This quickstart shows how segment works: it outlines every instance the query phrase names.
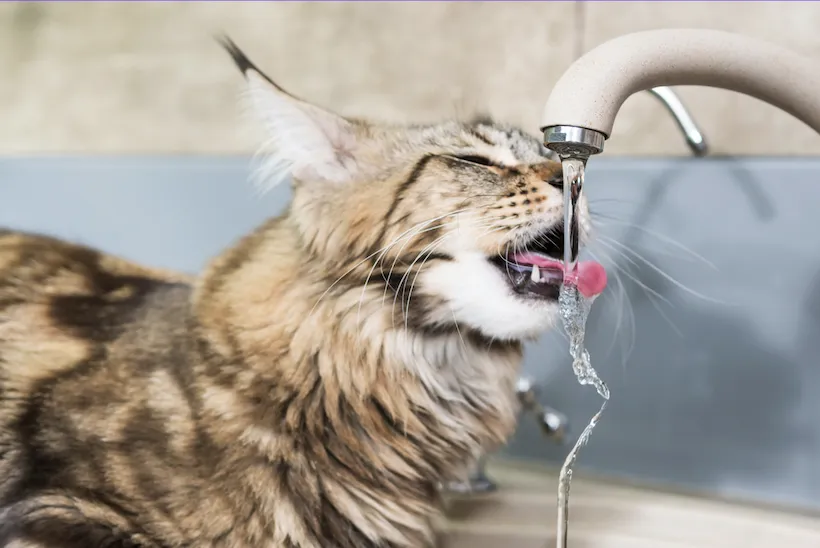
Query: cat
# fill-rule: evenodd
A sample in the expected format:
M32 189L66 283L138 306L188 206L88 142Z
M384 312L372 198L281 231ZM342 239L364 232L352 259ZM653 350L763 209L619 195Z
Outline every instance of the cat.
M288 547L311 548L422 547L435 545L434 523L441 509L437 484L462 477L474 459L503 445L514 430L517 412L514 391L524 343L556 325L563 248L562 167L534 136L486 118L426 125L399 126L345 118L292 96L257 68L227 37L221 41L244 76L248 96L268 135L266 163L270 177L290 175L294 195L285 214L271 219L214 259L198 277L140 266L84 246L40 234L0 231L0 546L20 548L159 547ZM594 292L603 291L598 264L585 264L581 277ZM577 230L585 243L591 226L587 202L580 198Z

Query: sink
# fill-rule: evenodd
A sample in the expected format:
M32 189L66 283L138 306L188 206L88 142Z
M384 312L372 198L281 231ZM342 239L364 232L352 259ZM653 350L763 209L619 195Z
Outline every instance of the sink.
M546 540L542 537L516 533L486 532L487 533L464 531L462 532L455 532L442 535L439 542L441 548L497 548L502 546L520 548L543 548L554 545L554 540Z
M768 548L776 544L793 548L815 548L820 545L820 515L807 515L776 508L753 507L745 504L641 487L588 477L583 471L576 471L571 500L569 547L578 548ZM499 485L498 492L473 496L451 495L446 499L445 517L438 524L439 548L551 548L555 546L557 469L500 458L489 463L488 472Z
M498 492L470 497L451 498L447 503L446 521L442 523L439 538L439 548L493 548L502 547L529 548L542 548L555 545L555 539L545 524L554 519L555 505L551 505L537 497L535 499L519 489L503 489Z

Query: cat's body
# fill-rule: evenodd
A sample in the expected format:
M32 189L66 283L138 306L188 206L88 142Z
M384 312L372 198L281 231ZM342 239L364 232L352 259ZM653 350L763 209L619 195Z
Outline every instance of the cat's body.
M44 546L109 546L102 540L121 538L117 531L162 540L165 546L289 546L324 546L332 538L341 546L367 546L366 536L356 527L382 538L411 538L413 545L424 545L423 531L413 531L414 522L431 518L433 479L455 472L474 442L449 439L456 424L435 424L440 420L484 420L459 404L432 401L387 351L357 365L369 371L347 372L354 354L378 350L337 329L331 310L321 310L329 322L303 327L304 319L322 292L305 290L304 280L276 279L277 271L265 273L263 286L249 257L262 253L275 266L280 249L264 236L282 229L274 222L238 247L197 288L184 277L152 272L89 250L45 238L12 234L0 237L0 351L3 406L0 418L0 495L7 512L2 520L3 542L17 533ZM491 360L497 372L493 390L510 395L518 345L488 342L490 348L474 348L476 360ZM511 400L487 426L486 444L499 443L512 427ZM236 335L232 312L213 292L226 291L246 323ZM460 353L459 340L443 334L440 351ZM299 343L300 328L324 334L330 344L309 335ZM251 325L267 313L278 319L273 326ZM100 534L99 544L67 541ZM400 416L411 399L419 406L414 414ZM359 517L355 524L343 514L354 506ZM247 276L234 288L224 288L225 281ZM380 514L397 518L392 524ZM445 408L450 416L436 417Z
M266 79L229 44L263 110L280 156L295 177L295 194L290 209L226 251L196 278L148 269L85 248L45 237L0 231L0 547L248 547L352 548L432 545L438 483L460 477L474 458L503 444L515 426L514 385L521 356L521 340L539 333L555 321L556 284L531 282L510 271L511 250L560 253L551 240L561 216L560 169L531 137L484 122L409 128L383 127L348 121L294 99Z

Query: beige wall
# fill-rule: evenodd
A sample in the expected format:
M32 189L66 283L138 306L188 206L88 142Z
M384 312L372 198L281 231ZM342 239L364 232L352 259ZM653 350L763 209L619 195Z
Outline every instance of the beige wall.
M556 79L581 52L622 33L649 28L691 26L725 29L772 40L812 55L820 55L820 3L685 2L585 3L240 3L18 3L0 3L0 153L89 152L235 153L252 151L255 142L254 125L241 113L237 99L242 80L211 36L226 30L254 60L291 92L347 114L401 121L429 121L443 117L466 116L480 109L536 132L542 105ZM755 100L718 90L685 88L679 91L718 154L820 154L820 138L789 116ZM606 150L609 155L689 154L676 127L657 100L642 93L630 99L623 109Z

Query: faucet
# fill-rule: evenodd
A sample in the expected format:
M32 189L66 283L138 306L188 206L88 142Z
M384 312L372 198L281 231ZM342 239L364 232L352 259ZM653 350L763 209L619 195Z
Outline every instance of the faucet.
M820 134L820 97L815 93L820 87L820 66L812 60L777 45L727 32L696 29L664 29L630 34L609 41L588 52L571 65L555 86L544 108L541 126L544 136L544 145L562 158L578 158L586 163L590 156L603 152L605 142L611 134L616 115L627 98L638 91L648 91L661 100L676 120L693 153L698 156L706 154L708 148L702 135L675 93L667 86L696 85L721 88L742 93L764 101L794 116ZM566 416L537 403L535 387L529 379L520 378L516 393L524 410L536 411L546 433L562 441L567 428ZM483 455L467 481L447 484L442 488L454 493L479 493L496 490L496 485L485 475Z
M574 62L556 84L544 108L541 126L544 136L544 144L563 158L574 157L585 161L592 155L601 153L611 133L615 118L624 101L634 93L662 86L695 85L721 88L742 93L764 101L796 117L820 134L820 97L815 90L820 89L820 66L812 60L782 47L760 40L721 31L697 29L664 29L628 34L611 40L593 49Z
M675 120L679 128L682 132L690 149L694 155L700 157L705 156L708 152L708 146L706 140L689 113L677 95L671 88L664 86L659 86L648 90L650 93L661 101Z
M569 422L564 414L550 407L541 404L538 400L538 387L531 378L519 377L516 388L516 395L522 410L533 415L546 437L558 443L563 443L569 430ZM647 90L663 103L683 133L687 143L695 156L705 156L708 151L708 145L697 125L677 95L671 88L662 86ZM466 480L451 482L440 487L451 494L466 495L488 493L496 490L498 485L486 474L486 454L478 458Z

